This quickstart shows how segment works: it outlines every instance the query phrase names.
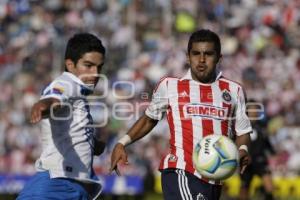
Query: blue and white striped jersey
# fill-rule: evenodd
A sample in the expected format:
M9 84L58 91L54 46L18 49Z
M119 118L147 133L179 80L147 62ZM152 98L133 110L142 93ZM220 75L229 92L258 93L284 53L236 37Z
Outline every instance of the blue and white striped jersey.
M36 167L38 171L49 171L50 176L51 178L64 177L76 179L84 183L100 183L92 178L94 174L92 169L94 138L93 140L94 129L92 125L93 121L86 96L91 92L78 77L69 72L65 72L55 79L42 93L41 99L54 98L60 100L62 107L54 112L51 110L49 118L43 119L41 123L42 139L42 153L40 157L36 162ZM99 184L98 194L100 191L101 185Z

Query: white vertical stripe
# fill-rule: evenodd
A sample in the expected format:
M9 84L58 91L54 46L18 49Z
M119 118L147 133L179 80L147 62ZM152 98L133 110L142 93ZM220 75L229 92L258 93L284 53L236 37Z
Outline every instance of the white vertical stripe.
M195 148L196 144L202 139L203 135L202 118L200 117L194 117L192 118L193 128L193 134L194 132L193 139L193 143L194 147L192 148ZM201 103L200 90L199 84L192 82L194 84L190 84L191 91L190 96L191 94L191 102L194 103ZM201 179L201 176L195 169L194 174L195 176Z
M218 81L211 85L213 101L212 102L214 106L219 107L223 107L222 94L219 87L219 81ZM223 120L219 120L215 119L213 121L213 130L215 135L222 135L221 122Z
M176 170L176 172L178 175L178 179L179 187L181 195L184 200L193 200L192 196L190 192L187 180L187 178L184 173L184 170Z
M168 156L165 156L163 165L163 169L167 168L168 166L168 161L170 157L170 154L166 155Z
M179 176L181 181L181 185L185 198L183 199L188 200L189 200L189 196L188 195L186 186L184 181L184 177L182 173L182 170L179 170Z
M232 127L233 127L234 128L234 126L233 126L232 125L235 118L234 114L234 110L236 109L238 93L238 86L237 84L230 81L229 82L229 88L232 95L232 101L231 112L229 116L231 117L231 120L229 120L229 125L228 123L229 128L229 132L228 134L230 138L233 138L233 133L234 133L232 129L231 131Z
M178 179L178 185L182 199L185 200L186 200L186 195L184 191L184 189L182 185L181 176L179 172L179 170L176 170L177 175Z
M184 170L182 170L183 175L184 183L188 197L189 199L193 200L192 194L191 194L188 183L188 179L186 175Z
M192 117L193 136L193 148L195 148L196 144L199 142L203 135L202 126L202 121L201 117ZM191 103L200 103L200 90L199 85L192 82L190 84L190 99Z
M174 132L176 151L176 155L178 158L177 164L177 168L184 169L185 169L185 165L186 165L183 159L184 159L184 155L183 151L180 150L183 149L183 144L182 129L180 115L178 101L178 80L175 81L170 81L168 85L169 85L169 89L170 103L172 106L172 113L174 128Z

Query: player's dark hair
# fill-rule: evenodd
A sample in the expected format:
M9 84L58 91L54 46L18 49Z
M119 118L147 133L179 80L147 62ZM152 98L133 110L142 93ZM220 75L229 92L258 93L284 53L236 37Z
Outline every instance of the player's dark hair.
M221 54L221 45L219 36L215 33L207 29L203 29L196 31L190 36L188 44L188 52L189 54L192 47L192 44L195 42L212 42L214 43L214 47L216 51L218 56L222 55Z
M79 33L74 35L74 36L70 38L67 44L65 54L65 60L70 59L76 64L79 59L86 53L91 52L98 52L104 56L105 56L105 48L102 44L101 40L99 38L92 34L88 33ZM68 71L66 67L64 71Z

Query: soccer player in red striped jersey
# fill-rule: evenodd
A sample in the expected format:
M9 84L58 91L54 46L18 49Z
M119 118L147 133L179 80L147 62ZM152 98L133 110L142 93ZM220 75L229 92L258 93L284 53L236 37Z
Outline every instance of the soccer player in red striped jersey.
M190 66L189 70L185 76L181 78L175 78L167 77L162 79L158 84L153 94L152 100L144 115L133 125L126 135L121 138L114 148L111 158L111 171L115 170L119 175L119 171L117 166L119 162L128 163L125 148L128 145L140 139L150 132L157 123L160 120L166 115L170 129L169 152L162 160L159 168L162 174L162 186L164 199L169 200L191 200L195 199L218 200L221 194L221 184L217 181L207 179L199 174L193 166L192 159L192 155L193 149L198 141L203 137L210 134L220 134L234 138L239 150L240 160L240 173L243 173L250 160L248 153L248 146L250 142L249 134L252 130L250 122L246 114L244 92L241 86L237 83L222 76L222 73L217 70L217 65L221 58L221 47L220 40L217 34L209 30L202 30L194 32L191 36L189 40L187 52L187 61Z

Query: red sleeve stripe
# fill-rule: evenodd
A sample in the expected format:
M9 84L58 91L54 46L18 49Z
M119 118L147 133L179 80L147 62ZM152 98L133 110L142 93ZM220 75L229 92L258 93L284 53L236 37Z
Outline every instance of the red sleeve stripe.
M228 112L226 117L227 117L226 119L222 120L221 125L222 135L228 136L229 128L229 122L228 120L230 116L231 110L231 104L225 103L225 100L223 100L223 107L228 109L227 110ZM221 80L219 82L219 87L222 93L223 96L223 91L227 90L229 93L230 91L229 83Z

